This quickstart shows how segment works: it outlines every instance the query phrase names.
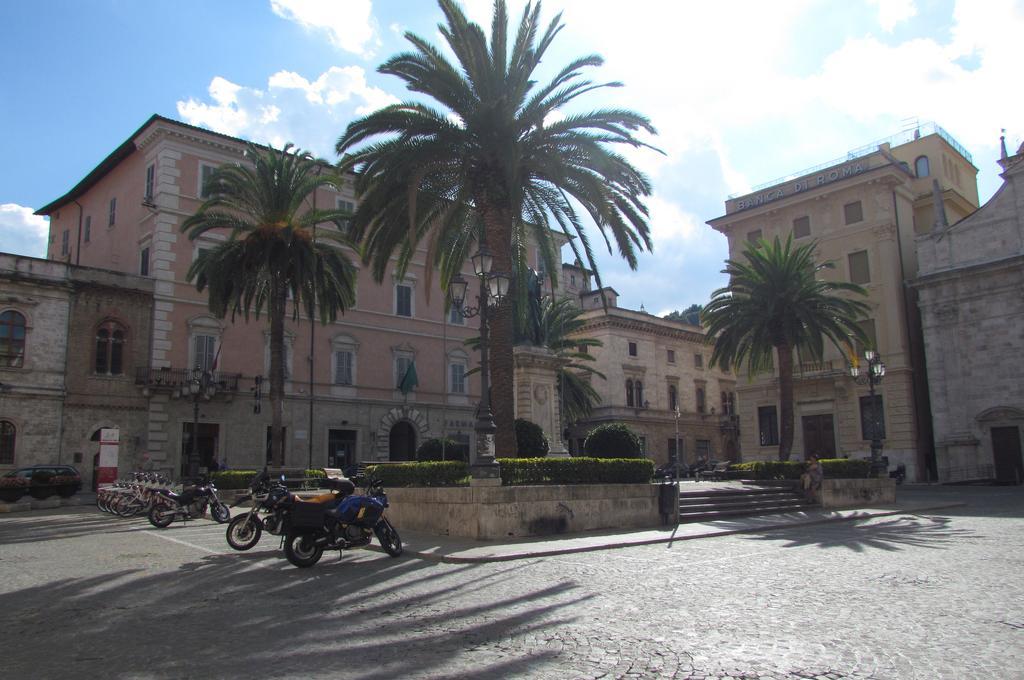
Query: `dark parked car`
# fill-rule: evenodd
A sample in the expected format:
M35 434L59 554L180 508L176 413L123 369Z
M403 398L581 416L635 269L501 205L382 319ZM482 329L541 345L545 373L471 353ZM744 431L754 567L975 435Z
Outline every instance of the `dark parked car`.
M82 484L80 474L74 467L65 465L39 465L16 469L0 477L0 500L11 502L17 501L26 493L37 499L44 499L56 494L64 498L71 497L81 489Z

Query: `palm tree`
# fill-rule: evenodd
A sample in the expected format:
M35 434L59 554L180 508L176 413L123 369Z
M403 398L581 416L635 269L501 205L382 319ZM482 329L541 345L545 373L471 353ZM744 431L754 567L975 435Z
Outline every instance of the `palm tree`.
M312 199L318 187L339 185L332 173L321 174L322 165L307 154L288 145L282 150L249 146L245 155L248 164L223 165L213 173L203 191L210 196L180 227L192 241L212 230L228 230L230 239L210 250L203 250L186 274L200 292L209 288L208 307L219 318L241 314L247 320L252 312L257 319L266 310L270 328L270 397L272 409L271 459L275 465L283 465L284 320L290 295L293 319L298 319L300 309L311 318L318 315L322 324L333 320L354 301L354 269L342 249L349 242L336 230L316 229L316 225L331 222L340 227L349 214L339 210L316 210Z
M363 258L380 281L397 252L399 273L404 270L420 242L427 241L427 267L439 266L444 288L479 241L486 241L494 255L494 267L521 281L528 238L540 245L545 270L554 274L560 264L551 233L552 227L577 238L569 240L578 259L585 257L600 284L591 244L584 229L583 214L595 222L610 253L613 240L620 254L635 270L638 251L652 248L644 198L652 192L648 179L615 150L615 146L645 147L634 132L656 133L646 117L618 108L578 113L565 111L583 94L620 83L595 83L582 77L581 71L604 63L596 54L568 62L547 84L539 85L535 70L561 28L560 14L545 27L540 23L540 4L527 4L511 43L505 0L495 2L489 43L482 27L469 21L455 0L439 0L446 21L438 28L458 62L452 65L439 49L411 32L405 36L415 50L391 57L377 71L402 78L408 89L433 101L433 106L415 100L389 106L351 123L336 145L344 169L357 171L356 188L361 200L353 218L355 235L362 240ZM515 451L512 384L512 317L508 302L498 307L492 323L493 389L498 451Z
M763 239L748 245L743 253L746 263L728 259L724 272L730 276L729 285L714 292L710 303L704 307L701 318L706 328L708 341L714 344L710 365L737 366L746 362L749 376L773 370L773 352L778 354L779 392L781 429L779 460L788 460L791 452L794 430L793 399L793 354L795 350L816 359L822 357L825 337L844 353L849 350L850 336L867 343L866 335L857 323L871 309L865 302L836 294L847 293L864 296L864 289L853 283L817 279L817 274L834 266L832 262L816 264L814 258L815 243L810 243L793 249L791 236L783 245L777 236L771 244Z
M565 361L558 371L558 386L562 399L563 417L566 423L576 422L589 416L594 408L601 402L600 394L592 387L589 378L595 376L605 380L604 375L587 364L596 360L588 353L587 348L604 346L601 340L577 336L585 324L580 317L584 311L569 298L557 298L547 297L542 308L540 340L543 346Z

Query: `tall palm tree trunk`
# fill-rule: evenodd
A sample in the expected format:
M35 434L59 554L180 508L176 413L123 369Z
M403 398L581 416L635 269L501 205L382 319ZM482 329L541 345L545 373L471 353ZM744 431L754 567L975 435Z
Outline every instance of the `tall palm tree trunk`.
M517 450L514 423L514 399L513 314L511 300L514 291L510 290L505 300L490 313L490 361L491 405L496 427L495 442L495 457L514 457ZM487 243L493 254L493 271L502 272L510 276L513 270L511 251L511 230L512 216L510 210L498 208L481 210L487 236ZM513 279L512 286L517 285Z
M776 346L778 356L779 376L780 428L779 461L789 461L794 437L794 393L793 370L793 351L791 346L785 342Z
M283 443L284 365L284 322L287 291L283 286L275 286L271 294L270 314L270 396L272 416L271 435L271 461L274 466L284 466Z

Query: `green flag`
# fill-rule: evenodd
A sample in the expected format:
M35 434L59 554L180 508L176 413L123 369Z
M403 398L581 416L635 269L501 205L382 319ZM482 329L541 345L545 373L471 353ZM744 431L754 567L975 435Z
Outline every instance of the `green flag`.
M417 375L414 361L410 361L405 373L398 386L403 395L407 395L411 391L418 385L418 377Z

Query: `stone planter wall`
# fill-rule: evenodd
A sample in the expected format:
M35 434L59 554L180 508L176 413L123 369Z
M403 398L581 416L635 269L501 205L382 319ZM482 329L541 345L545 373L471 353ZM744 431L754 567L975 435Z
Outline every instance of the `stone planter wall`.
M868 507L876 505L887 505L895 503L895 480L888 478L832 479L825 478L822 485L821 496L821 506L826 509L848 507Z
M658 486L650 484L602 484L504 487L394 488L387 490L390 505L388 516L397 529L482 540L570 533L601 529L650 528L660 526L661 520L658 510Z

